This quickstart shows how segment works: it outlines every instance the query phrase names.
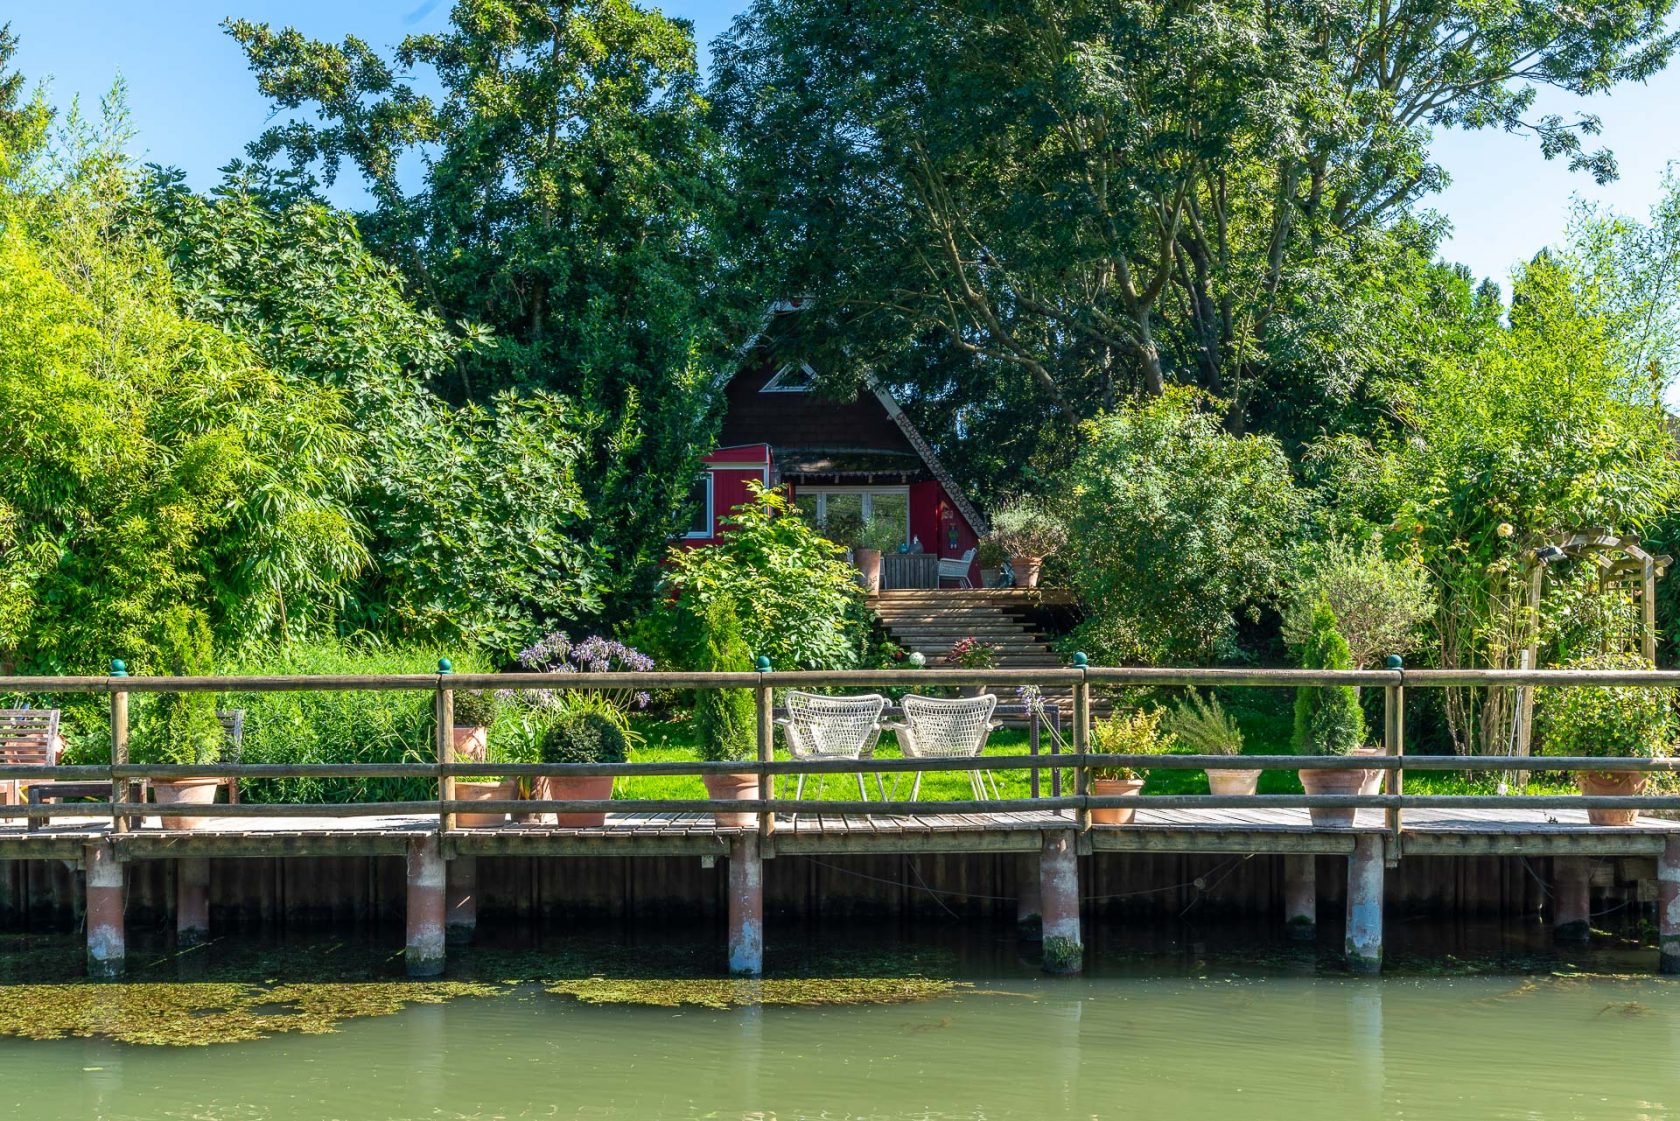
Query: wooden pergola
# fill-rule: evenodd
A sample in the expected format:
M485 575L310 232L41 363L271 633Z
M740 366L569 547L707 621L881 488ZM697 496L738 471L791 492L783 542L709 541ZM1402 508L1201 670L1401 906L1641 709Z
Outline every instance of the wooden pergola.
M1517 668L1536 669L1539 652L1538 618L1545 589L1546 575L1552 565L1567 560L1587 561L1595 566L1599 592L1623 591L1633 609L1621 651L1637 649L1648 663L1656 664L1656 583L1673 563L1671 555L1654 555L1642 547L1639 535L1618 535L1604 528L1595 527L1560 534L1526 553L1529 619L1534 620ZM1533 689L1522 686L1517 707L1517 724L1513 738L1514 754L1529 755L1532 729Z

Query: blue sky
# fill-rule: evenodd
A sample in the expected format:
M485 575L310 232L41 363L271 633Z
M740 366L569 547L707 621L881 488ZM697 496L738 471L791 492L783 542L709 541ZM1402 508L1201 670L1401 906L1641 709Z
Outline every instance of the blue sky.
M146 160L183 167L196 187L209 186L222 166L264 127L268 113L235 45L217 26L228 15L297 27L308 35L335 40L352 33L378 46L389 46L409 32L440 28L447 20L450 0L172 0L162 3L127 0L55 0L6 15L21 40L17 63L32 79L49 78L53 101L62 106L78 95L91 106L119 73L126 79L138 150ZM1618 154L1621 180L1605 188L1540 157L1531 138L1489 132L1441 134L1436 141L1437 154L1454 181L1434 204L1454 225L1445 256L1469 264L1475 273L1503 281L1512 265L1559 237L1575 193L1642 216L1655 197L1663 166L1680 155L1680 133L1673 124L1680 111L1680 63L1644 87L1625 87L1586 106L1605 120L1604 141ZM722 31L746 0L672 0L664 10L692 21L703 46ZM1579 108L1578 98L1543 96L1539 110L1569 113Z

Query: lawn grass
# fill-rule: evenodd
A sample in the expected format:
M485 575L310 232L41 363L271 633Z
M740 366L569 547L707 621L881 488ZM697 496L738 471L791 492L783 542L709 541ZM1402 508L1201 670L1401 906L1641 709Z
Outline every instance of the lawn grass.
M1292 753L1292 690L1240 688L1220 691L1223 705L1245 732L1244 755L1287 755ZM669 719L643 722L636 728L646 740L630 752L632 762L679 761L699 759L698 743L692 722L682 713ZM1411 771L1406 774L1407 794L1495 794L1499 775L1444 771ZM614 787L618 799L704 799L706 792L698 776L657 776L620 779ZM1143 795L1209 793L1205 772L1199 770L1157 770L1148 774ZM931 772L922 776L921 800L963 800L973 798L968 775L963 771ZM983 753L988 756L1021 756L1030 753L1025 729L1005 728L991 733ZM1263 772L1258 789L1260 794L1301 794L1302 789L1294 769ZM1574 793L1575 787L1567 775L1551 772L1532 776L1522 792L1533 794ZM1030 798L1029 773L1024 770L994 771L1002 798ZM829 775L822 784L822 801L857 800L859 789L850 775ZM892 735L884 733L874 755L881 760L903 757ZM908 798L911 775L898 775L898 798ZM792 797L792 780L784 776L778 783L778 797ZM816 778L806 779L804 797L819 798ZM869 800L880 797L875 778L865 775ZM1041 795L1050 794L1050 775L1041 771ZM789 759L779 735L776 758ZM1046 733L1041 750L1048 754L1050 737ZM1066 791L1073 791L1068 773ZM886 776L890 791L893 776Z

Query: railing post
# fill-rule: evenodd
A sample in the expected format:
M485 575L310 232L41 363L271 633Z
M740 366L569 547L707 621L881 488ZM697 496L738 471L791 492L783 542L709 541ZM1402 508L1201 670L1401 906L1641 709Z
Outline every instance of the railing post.
M755 690L757 752L760 763L772 762L774 753L773 689L762 682L763 675L772 671L772 663L767 656L759 655L754 666L760 677L760 683ZM768 800L775 797L775 780L773 774L761 773L759 780L759 791L762 798ZM774 834L776 825L774 813L767 811L759 814L759 832L764 838Z
M440 658L437 663L438 683L435 700L436 758L440 766L453 763L453 690L445 684L446 678L454 672L449 658ZM452 775L439 775L438 792L440 805L451 802L455 799L455 781ZM440 809L439 822L440 831L447 832L455 828L455 814Z
M1396 683L1385 687L1384 704L1384 742L1385 754L1400 759L1404 754L1404 683ZM1391 849L1391 859L1399 859L1402 839L1402 811L1398 805L1387 808L1386 813ZM1387 772L1384 790L1391 796L1401 796L1404 790L1404 776L1401 768L1397 767ZM1399 673L1404 669L1403 659L1398 655L1390 655L1386 660L1386 668Z
M110 695L111 760L113 767L126 764L129 732L129 696L126 690L113 690ZM116 778L113 772L112 785L113 820L111 829L116 833L127 832L127 820L114 808L118 804L127 801L126 791L127 781ZM120 659L112 659L110 666L110 677L115 678L124 678L128 676L125 663Z
M1080 676L1073 686L1072 694L1073 712L1072 716L1073 726L1072 730L1073 748L1076 755L1083 757L1089 751L1090 711L1090 695L1088 678L1085 671L1089 661L1084 653L1076 653L1073 657L1073 666L1080 671ZM1081 760L1076 769L1075 776L1075 793L1082 801L1076 812L1078 827L1081 831L1089 830L1092 823L1091 812L1085 801L1089 794L1089 767Z

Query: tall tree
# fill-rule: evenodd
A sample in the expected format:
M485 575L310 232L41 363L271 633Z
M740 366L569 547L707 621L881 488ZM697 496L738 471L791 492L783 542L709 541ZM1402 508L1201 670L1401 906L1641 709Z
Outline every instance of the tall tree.
M275 369L338 388L353 418L362 464L352 483L373 564L351 586L340 627L434 642L472 641L508 657L545 630L599 611L602 562L591 544L588 511L575 470L590 430L568 401L543 391L501 392L486 405L453 406L428 388L444 382L463 346L434 315L415 309L391 266L367 250L348 215L308 201L285 202L254 193L235 180L207 198L188 193L174 174L153 176L134 207L137 226L166 251L170 275L186 311L239 337Z
M1238 432L1257 414L1276 418L1290 398L1349 393L1361 373L1354 358L1382 333L1361 309L1384 291L1384 260L1433 248L1434 227L1407 219L1444 177L1426 153L1431 128L1498 128L1535 133L1543 151L1605 179L1615 173L1612 156L1583 145L1598 121L1531 115L1537 86L1589 93L1656 72L1675 46L1664 22L1675 0L1618 0L1590 5L1423 0L1364 3L1246 0L856 0L839 13L827 0L758 0L719 46L715 105L741 155L740 224L764 255L750 267L813 301L796 343L830 377L898 365L906 343L937 334L951 350L986 366L1008 396L1029 394L1069 423L1135 393L1159 395L1170 381L1193 383L1227 401L1227 423ZM945 362L934 369L933 392L962 391Z
M360 218L367 242L409 276L420 299L445 320L478 322L494 329L500 345L463 355L456 363L455 396L486 403L497 390L540 388L568 395L594 422L594 441L581 471L601 537L595 544L616 566L604 590L610 598L646 589L682 513L697 456L706 442L714 360L728 352L732 305L718 289L709 215L719 186L715 140L704 124L690 25L622 0L457 0L447 32L406 37L389 60L355 37L334 45L242 20L225 25L247 54L261 88L282 110L312 109L315 121L290 116L250 145L252 157L332 184L348 164L370 188L374 206Z

